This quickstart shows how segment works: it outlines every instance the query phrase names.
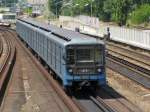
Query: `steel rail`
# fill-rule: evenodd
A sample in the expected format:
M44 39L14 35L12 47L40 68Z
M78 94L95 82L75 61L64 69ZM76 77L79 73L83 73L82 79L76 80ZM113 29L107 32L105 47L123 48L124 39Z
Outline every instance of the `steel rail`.
M91 109L88 108L91 108L87 105L90 105L88 104L93 105L92 107L95 106L96 112L117 112L115 111L104 102L99 100L97 99L99 98L90 95L86 97L88 97L88 98L84 100L84 98L82 99L83 98L79 99L75 98L77 97L73 97L72 99L80 109L81 110L83 111L81 112L91 112Z
M106 103L105 103L103 99L100 98L97 92L98 91L96 91L92 89L90 90L86 89L84 90L79 91L76 93L72 93L73 98L72 96L72 98L77 105L79 105L80 109L81 107L82 112L91 112L91 107L90 109L89 104L94 110L92 111L101 112L116 112L118 111L114 110L114 108L110 106Z
M147 60L150 60L150 56L146 55L143 54L136 51L131 50L123 47L119 45L114 45L113 43L107 42L108 47L109 46L113 46L114 48L114 49L107 47L108 51L110 51L107 56L108 68L110 68L114 71L118 72L119 73L140 84L146 88L150 89L150 71L148 67L150 66L150 62ZM135 63L130 62L128 59L134 60L133 61L140 63L139 64L141 63L141 65L139 65ZM117 54L115 55L119 55L120 56L116 56L111 53ZM110 64L110 63L114 63L114 64ZM146 65L146 67L143 66ZM127 58L127 59L123 59L126 58ZM119 51L120 49L120 53ZM117 66L116 64L117 64L118 64ZM115 64L116 66L115 68ZM122 71L121 69L122 67ZM112 61L113 60L115 61Z
M148 77L146 78L150 79L150 70L147 69L143 67L137 65L126 60L115 56L111 54L108 54L107 57L108 57L119 62L124 64L136 70L137 71L142 72L140 73L144 73L140 75L143 75L144 77Z
M132 110L132 108L127 105L130 105L126 103L130 100L128 100L124 97L122 95L120 96L121 95L109 88L111 87L107 86L105 86L107 87L103 87L102 86L101 91L98 92L104 91L102 92L105 92L102 94L105 94L109 96L110 98L115 99L115 101L122 105L123 106L131 112L135 112L136 111ZM116 112L117 111L119 112L119 110L117 110L119 108L111 108L112 110ZM132 106L136 106L133 108L137 108L137 106L131 102L129 102ZM99 97L98 95L98 99L103 100L100 95Z
M134 61L134 57L132 58L129 57L119 53L116 51L111 51L109 50L108 54L107 52L108 56L110 56L115 59L118 60L115 58L118 58L126 63L128 63L129 67L130 65L131 67L136 69L148 75L150 75L150 66L148 65L146 65L142 62L135 60Z
M108 57L105 59L107 59L106 62L108 64L106 64L108 68L112 69L114 71L119 73L124 76L129 77L127 78L131 79L139 84L140 84L144 87L149 89L150 87L150 79L147 77L144 76L146 75L141 72L137 70L132 68L124 63L121 63L123 62L117 60L117 61L112 58Z
M103 99L98 96L97 95L97 100L102 104L103 104L105 108L108 108L106 109L110 111L108 112L118 112L112 108L108 105L106 105L108 104L104 102Z
M2 37L0 37L0 57L1 57L3 50L3 46Z
M1 106L2 102L5 92L5 90L9 81L10 75L10 73L15 62L15 58L16 50L14 45L10 41L6 36L5 38L7 45L8 50L6 51L8 51L7 54L2 63L2 66L0 68L0 104ZM1 28L0 30L2 30Z
M142 75L145 77L148 77L146 78L150 79L150 70L146 69L147 68L142 67L130 62L125 59L123 59L119 57L117 57L111 54L108 54L107 57L108 57L115 60L128 66L136 70L137 71L139 71L143 73Z
M5 40L7 44L7 54L2 63L0 69L0 74L4 74L3 73L4 71L6 67L6 66L8 63L11 53L11 46L8 40L5 38ZM0 89L3 87L1 86L3 82L2 81L3 81L2 78L3 80L3 75L1 75L0 78L2 80L1 82L0 80Z
M90 96L90 98L100 109L104 112L117 112L115 111L104 102L103 99L102 99L99 97L95 98L92 96Z
M112 51L119 54L123 55L137 61L149 66L150 66L150 61L147 60L150 60L150 56L143 54L133 50L126 48L123 47L119 45L116 45L110 42L107 42L108 48L107 46L108 51ZM120 52L118 51L114 51L111 47L110 49L111 46L118 50L122 50Z

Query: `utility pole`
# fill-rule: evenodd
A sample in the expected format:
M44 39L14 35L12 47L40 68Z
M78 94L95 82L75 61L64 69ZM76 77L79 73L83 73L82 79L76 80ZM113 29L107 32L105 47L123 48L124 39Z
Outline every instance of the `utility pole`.
M56 19L58 17L58 13L57 4L56 5Z
M6 8L6 0L5 1L5 5L4 5Z
M91 0L91 18L93 15L93 4L94 0Z
M57 6L58 6L58 4L63 3L63 0L56 3L55 3L55 6L56 6L56 18L58 17L58 7ZM55 2L56 2L56 1Z
M92 16L92 12L93 12L92 8L93 6L91 1L91 18Z
M91 0L91 3L88 3L84 5L85 7L89 5L90 5L90 10L91 14L90 14L92 18L93 14L93 4L94 0Z

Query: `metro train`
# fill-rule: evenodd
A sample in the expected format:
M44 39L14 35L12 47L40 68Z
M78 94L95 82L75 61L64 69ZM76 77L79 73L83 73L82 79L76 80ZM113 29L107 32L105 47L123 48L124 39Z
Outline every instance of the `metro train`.
M66 89L67 88L73 87L75 86L80 87L84 86L89 87L105 86L107 81L106 82L105 63L105 43L101 40L93 38L92 37L81 34L78 32L76 32L64 29L51 25L49 25L37 22L28 17L28 19L18 18L16 22L16 31L19 37L22 40L43 60L56 75L57 76L61 79L63 87Z

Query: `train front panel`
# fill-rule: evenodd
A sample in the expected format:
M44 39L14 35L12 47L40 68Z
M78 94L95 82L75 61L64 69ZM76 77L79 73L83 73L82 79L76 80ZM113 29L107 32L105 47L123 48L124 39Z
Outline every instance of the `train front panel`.
M66 56L65 54L64 59L66 62L66 69L64 77L64 85L71 86L75 85L76 86L101 86L106 84L105 66L105 46L102 44L84 45L80 44L82 45L70 45L66 47Z

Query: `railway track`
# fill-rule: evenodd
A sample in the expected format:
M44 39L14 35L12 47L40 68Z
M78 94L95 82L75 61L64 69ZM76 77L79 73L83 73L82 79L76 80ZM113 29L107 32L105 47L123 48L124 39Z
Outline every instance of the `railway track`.
M126 98L115 91L114 90L114 89L108 86L101 88L98 89L97 94L97 99L99 99L103 101L103 102L107 104L108 107L111 107L112 111L119 112L141 112L142 110L138 108L138 107L127 100Z
M131 79L139 84L140 84L144 87L149 89L150 87L150 81L149 81L150 79L147 77L142 73L136 70L131 68L130 66L126 65L124 64L126 63L122 63L122 59L121 61L120 59L121 63L111 58L108 58L107 56L107 62L106 60L107 66L107 67L111 69L116 72L120 73L120 74L125 76L129 78L130 79ZM118 61L118 58L117 59Z
M74 98L74 102L76 102L79 106L82 111L83 112L94 112L92 111L97 112L118 112L116 111L115 111L104 102L103 101L102 99L96 98L92 96L90 96L86 99L78 99Z
M76 101L77 106L78 104L79 106L82 111L83 112L94 112L92 111L97 112L115 112L117 111L112 111L114 110L110 107L104 102L102 101L104 100L95 97L95 95L93 95L94 91L92 90L86 89L84 90L78 91L75 93L73 93L73 97L72 98L75 103Z
M0 105L2 104L2 100L4 96L6 88L10 78L10 74L12 70L13 66L15 62L15 58L16 52L15 46L8 38L4 37L3 33L4 31L4 30L0 28L1 42L1 48L2 46L0 61L1 65L0 63Z
M109 68L129 78L135 81L140 84L146 88L150 89L150 70L149 70L150 68L149 61L148 61L150 58L149 56L139 53L138 52L127 49L127 52L125 48L113 45L113 47L108 49L109 52L107 58L107 64L108 68ZM136 63L135 61L139 61L138 60L140 61Z
M109 57L115 58L113 59L116 60L121 61L122 59L122 63L124 63L132 68L133 68L139 71L144 73L146 77L150 77L150 66L143 66L145 65L141 63L136 61L135 60L125 56L115 51L109 51L108 56Z
M2 36L0 39L0 58L1 56L3 51L3 47Z
M114 90L109 87L106 86L105 88L98 88L96 91L91 89L86 89L76 92L74 92L73 97L74 102L81 108L82 112L93 112L94 109L94 112L141 112L141 111L138 107L131 103L122 96L119 94Z
M143 66L147 69L150 70L150 61L147 60L150 60L150 54L145 54L141 52L134 50L130 48L128 48L124 46L116 44L111 42L107 42L108 47L106 48L110 51L116 53L123 56L131 59L136 61L137 64L139 62L141 65L142 68Z
M104 102L103 99L98 96L99 97L95 98L92 96L90 96L90 98L100 109L101 107L102 112L116 112L116 110L115 110L108 105L106 105L108 104Z

